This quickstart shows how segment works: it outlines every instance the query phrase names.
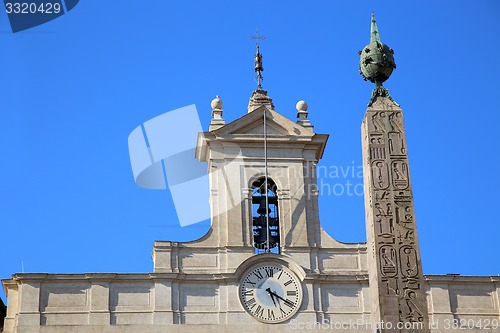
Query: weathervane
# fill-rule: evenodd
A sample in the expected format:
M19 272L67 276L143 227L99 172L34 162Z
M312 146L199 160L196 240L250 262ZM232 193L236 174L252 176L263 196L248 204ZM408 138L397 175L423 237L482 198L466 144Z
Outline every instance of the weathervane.
M257 29L255 36L251 36L250 38L256 41L256 52L254 58L254 70L257 74L256 78L257 82L257 88L260 90L262 87L261 83L263 80L263 76L261 72L265 70L264 69L262 63L262 55L260 52L260 40L264 40L266 36L260 36Z

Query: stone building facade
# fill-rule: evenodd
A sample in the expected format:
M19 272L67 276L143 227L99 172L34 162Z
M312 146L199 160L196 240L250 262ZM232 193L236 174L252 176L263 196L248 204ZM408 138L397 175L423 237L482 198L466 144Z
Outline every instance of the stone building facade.
M247 112L240 118L226 125L222 117L222 103L219 98L212 102L213 119L208 132L199 133L196 158L207 163L210 177L211 228L206 235L192 242L155 241L153 248L154 272L139 274L91 273L87 274L16 274L2 281L8 302L4 333L107 332L111 333L146 332L298 332L310 330L328 330L346 332L448 332L456 328L467 328L467 332L500 332L500 277L471 277L451 275L423 275L414 215L402 110L379 84L367 110L362 127L368 243L344 244L333 239L321 227L318 211L318 196L315 168L324 151L329 135L316 133L308 118L307 105L303 102L297 103L298 121L293 121L278 113L266 91L259 88L252 93ZM374 47L383 50L374 39ZM257 51L256 64L260 61Z
M196 332L201 324L206 332L272 332L278 328L285 333L316 326L317 329L344 327L346 332L374 332L372 313L377 293L371 288L370 267L379 256L372 253L365 243L345 244L336 241L324 232L319 222L317 196L314 186L307 186L316 182L314 169L323 152L328 136L315 133L311 124L294 122L275 112L269 98L265 103L233 122L199 135L198 159L209 162L209 168L225 170L212 173L211 184L212 225L209 232L199 240L183 243L156 241L153 248L154 272L142 274L112 274L108 273L74 274L15 274L2 282L9 299L4 331L9 333L36 332ZM426 299L431 332L448 332L446 328L457 320L466 326L470 320L494 327L500 318L500 277L424 276L421 282ZM302 296L296 312L286 322L266 323L248 312L240 297L242 280L248 272L262 264L285 268L300 281ZM262 130L264 112L268 123L268 175L277 185L281 241L280 253L256 254L252 236L252 185L263 173ZM366 113L374 112L387 101L380 97ZM266 95L264 91L257 91L254 95ZM238 203L227 207L230 201Z

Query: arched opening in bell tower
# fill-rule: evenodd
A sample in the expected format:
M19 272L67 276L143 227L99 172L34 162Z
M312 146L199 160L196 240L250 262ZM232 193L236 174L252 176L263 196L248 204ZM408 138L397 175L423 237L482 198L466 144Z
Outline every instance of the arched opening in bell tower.
M279 217L277 187L274 181L269 177L266 185L265 177L260 177L252 183L252 227L254 250L254 254L267 253L280 253Z

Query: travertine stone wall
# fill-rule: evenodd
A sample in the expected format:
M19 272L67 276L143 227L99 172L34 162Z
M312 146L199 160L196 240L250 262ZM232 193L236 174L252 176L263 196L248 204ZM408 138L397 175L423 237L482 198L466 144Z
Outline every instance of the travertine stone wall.
M190 332L201 325L209 332L223 332L235 329L241 332L251 332L256 329L260 332L271 332L279 328L280 332L296 332L301 328L323 325L352 325L345 332L371 332L369 324L375 325L370 319L371 308L370 293L367 274L352 274L344 275L319 275L309 272L303 281L304 299L301 310L290 322L265 325L257 322L244 311L238 300L238 285L236 276L164 274L97 274L63 275L19 274L4 283L10 301L4 331L10 333L28 332L32 333L89 332L129 332L146 331ZM466 332L480 332L478 325L490 325L489 332L499 332L500 309L500 277L467 277L447 275L443 276L425 276L424 289L428 299L430 319L430 330L434 333L449 332L455 325L470 326L474 324L475 328L468 327ZM31 300L30 304L24 304L18 301L27 298Z

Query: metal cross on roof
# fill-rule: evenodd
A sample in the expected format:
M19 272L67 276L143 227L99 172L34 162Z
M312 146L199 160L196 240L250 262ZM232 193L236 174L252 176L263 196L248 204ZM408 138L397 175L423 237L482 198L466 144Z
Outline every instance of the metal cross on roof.
M260 41L265 39L265 36L260 36L258 30L257 28L255 36L251 36L250 38L256 41L256 53L254 57L254 69L257 74L256 77L257 85L257 89L261 89L262 87L263 76L262 73L264 70L262 63L262 55L260 52Z
M264 40L265 38L265 36L261 36L260 37L259 32L257 28L256 33L254 36L250 36L250 38L256 41L256 45L259 46L260 44L260 40Z

